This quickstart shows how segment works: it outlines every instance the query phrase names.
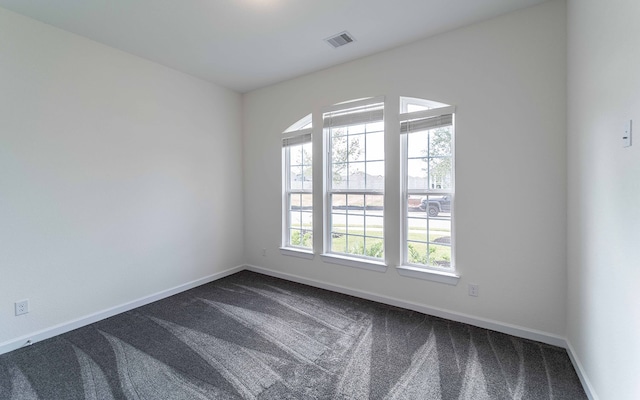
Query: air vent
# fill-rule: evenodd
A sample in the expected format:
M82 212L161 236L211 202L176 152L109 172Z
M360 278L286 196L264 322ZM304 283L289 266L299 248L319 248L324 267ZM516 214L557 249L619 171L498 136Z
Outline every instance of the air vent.
M353 36L349 33L345 31L329 38L325 39L325 41L333 47L336 48L343 46L350 43L354 41L354 40Z

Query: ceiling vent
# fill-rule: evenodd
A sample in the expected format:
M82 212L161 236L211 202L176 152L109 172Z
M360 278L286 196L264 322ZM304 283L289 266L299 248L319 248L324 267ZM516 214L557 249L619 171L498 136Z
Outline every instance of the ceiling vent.
M337 48L345 45L350 43L354 41L354 39L352 35L346 31L343 32L328 38L324 40L334 48Z

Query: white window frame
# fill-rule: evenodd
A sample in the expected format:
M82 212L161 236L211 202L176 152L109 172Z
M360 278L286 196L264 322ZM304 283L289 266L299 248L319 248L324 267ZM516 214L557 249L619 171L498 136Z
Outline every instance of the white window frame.
M455 172L455 107L427 100L412 98L401 98L401 112L399 118L401 125L400 133L401 147L401 193L402 197L401 244L402 265L396 268L401 275L456 285L459 279L459 275L456 270L455 257ZM408 143L406 129L403 133L402 124L411 121L430 120L438 118L450 118L451 118L452 133L451 154L452 169L451 190L434 189L428 188L424 190L408 190ZM432 195L451 196L451 240L450 244L451 252L451 262L450 267L409 263L408 239L409 235L408 212L408 199L410 195L425 196ZM408 104L415 104L425 108L419 111L408 112ZM432 218L427 215L427 219Z
M282 140L282 211L283 215L282 220L282 245L280 249L282 254L310 259L314 257L313 243L312 239L311 247L291 245L291 215L290 211L291 207L291 195L309 195L313 198L313 187L297 189L292 189L290 170L291 157L290 152L291 147L302 144L312 144L312 137L313 129L311 123L311 113L294 124L283 133ZM313 219L313 205L311 213ZM313 224L311 229L313 235Z
M380 189L333 189L332 171L332 146L330 128L326 123L323 127L324 151L323 167L324 171L324 195L323 201L324 205L323 224L324 229L322 258L325 262L383 272L386 271L385 252L382 259L374 257L332 251L332 216L331 201L332 195L378 195L382 197L384 202L385 193L384 186ZM385 103L384 97L376 97L341 103L322 110L323 122L328 114L364 107L382 104L381 119L384 123ZM384 230L382 236L383 249L385 241ZM384 222L384 209L382 218Z

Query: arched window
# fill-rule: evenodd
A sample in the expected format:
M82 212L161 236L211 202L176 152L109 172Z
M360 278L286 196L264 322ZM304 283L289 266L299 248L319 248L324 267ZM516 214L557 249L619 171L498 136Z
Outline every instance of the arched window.
M384 128L384 98L369 98L337 104L327 109L323 115L323 126L327 149L327 162L325 166L326 197L327 205L325 212L325 253L357 259L367 259L376 263L384 264L384 189L385 185ZM331 262L332 258L325 258Z
M403 97L400 102L400 125L402 156L402 192L407 201L403 205L404 211L403 242L403 264L452 271L454 266L452 223L454 206L454 107L429 100Z
M313 163L312 140L312 115L310 114L290 126L283 134L282 144L283 174L283 247L301 250L313 250L313 184L312 167Z
M315 160L316 168L323 169L323 180L315 183L315 191L322 191L322 225L314 227L316 236L321 235L323 243L320 256L326 262L386 272L390 250L400 250L401 259L397 270L401 275L454 284L460 279L455 270L454 233L455 153L455 107L441 102L413 97L400 97L398 111L386 109L384 96L347 101L324 108L322 114L323 146L321 159ZM308 114L283 132L283 218L282 241L284 254L310 258L314 255L313 192L312 115ZM399 139L401 154L399 165L386 165L385 137L390 135ZM389 193L385 192L386 179L396 185L405 200L398 209L385 213ZM385 224L398 224L401 234L400 249L396 238L385 238ZM391 119L400 121L399 126L384 125L389 113L394 113ZM386 171L394 171L394 176L386 177Z

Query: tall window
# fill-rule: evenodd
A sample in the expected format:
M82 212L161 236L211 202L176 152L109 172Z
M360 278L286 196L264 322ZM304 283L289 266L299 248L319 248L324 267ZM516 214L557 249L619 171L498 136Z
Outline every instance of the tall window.
M378 98L351 102L335 106L323 115L324 132L327 146L326 179L327 212L325 214L325 223L328 229L325 230L325 252L361 258L368 258L379 261L384 258L384 240L383 232L385 163L384 158L384 127L383 116L384 104L382 99Z
M283 205L284 209L283 228L283 241L284 247L293 248L299 248L303 250L313 250L313 195L312 160L312 136L311 113L284 132L282 141L283 149Z
M403 169L403 194L407 201L403 202L404 216L403 238L404 264L453 271L454 255L453 251L452 228L454 189L454 108L443 104L421 99L401 98L400 131L402 137Z

